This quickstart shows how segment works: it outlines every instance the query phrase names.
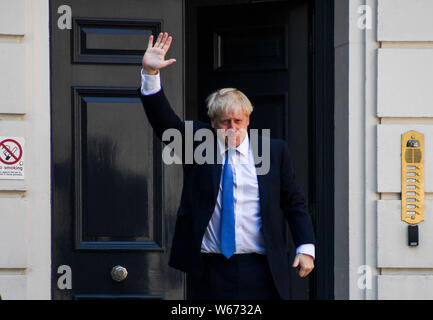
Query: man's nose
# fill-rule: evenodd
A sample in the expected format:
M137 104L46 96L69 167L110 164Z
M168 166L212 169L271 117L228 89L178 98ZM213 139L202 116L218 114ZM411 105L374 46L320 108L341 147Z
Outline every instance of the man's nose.
M229 129L232 129L236 131L235 122L234 121L230 121L229 125Z

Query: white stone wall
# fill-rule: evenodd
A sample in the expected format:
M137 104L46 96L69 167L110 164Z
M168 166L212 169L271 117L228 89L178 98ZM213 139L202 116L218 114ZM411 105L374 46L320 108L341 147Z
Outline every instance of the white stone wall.
M21 137L25 139L25 180L0 180L0 293L3 299L50 299L50 141L49 27L49 11L48 0L0 0L0 136L11 137Z
M433 20L431 16L433 9L433 0L378 0L378 23L377 38L380 44L378 52L377 115L379 122L377 129L378 170L377 175L377 189L381 200L377 201L377 260L380 273L378 277L378 299L433 299L433 156L433 92L432 88L433 72ZM419 224L419 246L410 248L407 244L407 224L401 221L401 173L401 134L410 130L415 130L425 134L425 220Z
M433 78L433 0L335 0L336 10L336 70L336 123L336 176L336 230L336 283L336 299L433 299L433 157L433 92L432 88ZM407 224L401 220L401 134L415 129L425 134L425 220L419 224L420 235L418 247L407 246ZM370 9L372 13L371 28L360 28L360 17L364 12L362 8ZM344 224L337 225L342 220L347 222L346 229ZM348 279L347 286L343 279Z
M335 226L334 230L335 238L335 283L334 290L336 299L377 299L376 277L378 272L376 260L376 215L375 202L378 197L376 190L376 128L377 124L376 111L376 57L378 46L375 33L376 23L375 15L377 4L375 0L335 0L335 103L334 107L335 117ZM362 281L365 274L373 280L365 283ZM367 26L359 28L359 22ZM369 21L362 19L367 14ZM365 28L371 23L371 29ZM371 11L366 12L365 8Z

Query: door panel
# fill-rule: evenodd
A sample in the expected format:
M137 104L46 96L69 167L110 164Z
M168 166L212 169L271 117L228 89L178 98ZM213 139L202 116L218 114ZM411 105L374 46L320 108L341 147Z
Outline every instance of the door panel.
M310 10L308 1L267 2L263 3L222 6L218 5L209 5L211 1L207 1L207 7L196 2L189 11L197 17L197 32L195 33L193 23L188 31L197 42L196 51L190 50L191 54L197 62L187 57L192 70L197 70L196 82L190 81L192 86L196 85L197 101L193 96L194 90L187 90L188 94L187 101L191 102L199 120L209 121L204 103L207 96L215 90L226 87L238 88L249 97L254 107L250 120L250 128L263 129L271 129L271 137L286 140L292 152L297 180L304 192L308 204L309 196L310 127L310 64L311 54L309 46L310 30ZM309 278L302 279L290 268L291 280L291 298L296 299L309 299ZM290 246L290 258L293 262L295 248L291 240L290 231L286 228Z
M52 191L52 299L127 298L160 299L184 299L184 276L167 265L182 181L181 168L176 166L164 167L161 160L161 143L154 135L137 94L137 89L140 85L141 58L147 45L148 36L164 30L171 33L175 39L170 52L179 62L163 73L165 90L176 111L182 117L183 112L181 79L182 47L182 3L178 1L99 0L93 1L75 0L65 1L51 0L52 137L52 158L53 168ZM73 18L72 30L57 29L57 8L62 5L70 6ZM61 290L57 285L58 275L57 268L61 265L69 265L72 271L72 289ZM126 279L120 282L114 281L110 273L113 266L122 265L128 272Z
M162 185L158 180L161 171L160 144L154 140L152 129L149 125L145 126L146 120L140 100L136 95L136 88L125 88L119 89L107 88L73 87L74 106L75 188L76 248L83 249L134 248L144 248L162 250L161 199Z

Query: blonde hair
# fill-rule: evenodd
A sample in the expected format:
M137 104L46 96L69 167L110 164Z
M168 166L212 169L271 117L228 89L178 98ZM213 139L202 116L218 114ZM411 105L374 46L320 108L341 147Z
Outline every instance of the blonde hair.
M216 116L222 113L237 113L240 109L244 111L247 116L250 116L253 110L253 106L247 96L239 90L235 88L224 88L216 91L209 95L206 100L208 111L208 116L212 119Z

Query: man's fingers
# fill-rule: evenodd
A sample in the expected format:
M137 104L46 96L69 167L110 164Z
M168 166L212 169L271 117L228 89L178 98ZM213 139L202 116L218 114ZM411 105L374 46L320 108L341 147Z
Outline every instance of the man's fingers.
M163 68L168 66L176 62L176 59L164 60L166 53L170 47L172 41L172 37L168 35L167 31L164 33L160 32L158 36L156 41L153 46L153 35L150 35L149 37L147 50L151 50L143 56L143 69L155 70Z
M164 46L167 40L168 34L169 33L164 33L163 36L161 43L159 44L159 48L162 49L163 49Z
M160 33L154 46L155 47L159 47L162 39L163 37L163 33Z
M148 42L148 46L147 49L151 49L153 46L153 35L150 35L149 38Z
M300 260L298 255L296 255L293 263L292 267L295 268L299 265L299 262Z
M304 273L305 273L303 268L302 268L298 271L298 275L301 277L304 277Z
M165 67L174 63L175 61L176 63L176 59L170 59L166 61L165 62L162 67Z
M301 277L306 277L314 268L313 258L310 257L305 255L299 254L295 256L294 262L292 266L293 268L300 267L297 273Z
M162 49L165 51L163 52L167 52L170 46L172 41L172 37L170 36L169 36Z
M310 267L302 267L300 271L299 272L299 276L301 277L305 277L314 269Z
M153 36L152 34L149 38L148 49L152 48L153 47L157 48L162 49L166 52L167 52L170 46L172 41L172 37L167 35L169 34L165 32L166 33L160 33L154 45L153 44Z

